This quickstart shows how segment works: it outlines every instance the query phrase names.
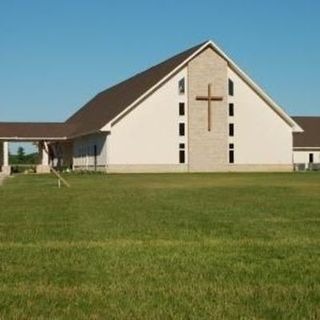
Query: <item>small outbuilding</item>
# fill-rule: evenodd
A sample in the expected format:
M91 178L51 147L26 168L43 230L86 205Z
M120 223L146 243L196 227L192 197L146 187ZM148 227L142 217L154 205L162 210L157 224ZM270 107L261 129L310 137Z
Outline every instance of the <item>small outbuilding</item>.
M295 167L297 170L314 169L320 170L320 117L312 117L301 116L297 117L293 117L294 121L299 124L299 126L305 131L298 133L294 133L293 138L293 155Z

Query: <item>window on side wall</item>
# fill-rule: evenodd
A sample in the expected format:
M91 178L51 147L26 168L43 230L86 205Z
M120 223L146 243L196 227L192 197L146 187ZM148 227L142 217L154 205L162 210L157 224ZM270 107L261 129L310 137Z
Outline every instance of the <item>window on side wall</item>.
M180 116L184 116L185 114L185 103L181 102L180 104L179 102L179 114Z
M309 163L313 163L314 161L314 157L313 153L310 153L309 156Z
M185 150L179 150L179 162L180 164L184 164L185 162Z
M232 137L234 136L234 125L235 124L231 123L229 125L229 136Z
M185 136L185 124L183 123L179 123L179 136Z
M235 144L231 143L229 145L229 163L232 164L234 163L234 145Z
M229 163L232 164L234 163L234 150L229 150Z
M234 116L234 104L233 103L229 103L229 116Z
M228 92L230 96L234 96L234 84L232 80L230 78L228 81Z
M180 143L179 146L179 162L180 164L184 164L185 162L185 145L184 143Z
M183 78L178 82L178 86L179 94L184 94L185 92L185 78Z

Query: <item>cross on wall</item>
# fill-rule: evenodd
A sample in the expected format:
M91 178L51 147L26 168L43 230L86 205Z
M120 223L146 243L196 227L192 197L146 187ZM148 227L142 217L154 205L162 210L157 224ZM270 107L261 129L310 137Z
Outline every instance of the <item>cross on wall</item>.
M223 101L223 97L221 96L212 96L212 85L210 82L208 85L208 95L206 96L196 96L196 100L201 101L208 101L208 131L211 131L211 107L212 101Z

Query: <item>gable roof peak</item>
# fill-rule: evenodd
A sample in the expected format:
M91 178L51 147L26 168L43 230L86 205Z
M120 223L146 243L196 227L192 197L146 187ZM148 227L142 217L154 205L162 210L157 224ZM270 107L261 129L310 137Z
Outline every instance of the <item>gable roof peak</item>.
M270 107L291 127L294 132L303 132L302 128L263 90L243 71L237 65L233 60L229 57L211 40L210 39L184 51L146 70L136 74L128 79L121 82L101 92L97 95L67 120L66 123L72 125L74 129L74 135L78 135L96 131L99 131L107 125L121 117L124 113L148 94L154 90L176 72L184 66L199 53L209 46L227 62L229 67L243 79L261 98L265 100Z

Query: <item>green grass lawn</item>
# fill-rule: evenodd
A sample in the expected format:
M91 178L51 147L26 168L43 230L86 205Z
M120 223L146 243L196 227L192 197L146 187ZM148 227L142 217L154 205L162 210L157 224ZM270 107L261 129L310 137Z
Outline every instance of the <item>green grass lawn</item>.
M214 319L320 319L320 174L314 173L297 174L175 174L143 175L71 175L66 177L72 185L71 189L58 189L56 179L51 176L20 176L6 180L0 191L0 319Z

